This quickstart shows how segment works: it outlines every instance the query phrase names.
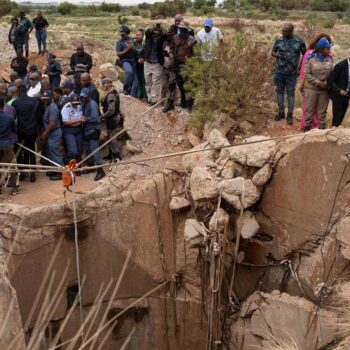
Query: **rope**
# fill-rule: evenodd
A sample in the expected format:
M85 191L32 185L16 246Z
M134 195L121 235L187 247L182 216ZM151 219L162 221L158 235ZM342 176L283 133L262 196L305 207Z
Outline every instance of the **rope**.
M75 186L76 186L73 172L71 172L72 182L72 187L73 199L72 203L73 209L74 231L75 238L75 242L76 264L77 271L78 287L78 293L79 305L80 319L82 330L81 332L82 342L84 342L83 318L83 309L81 291L81 287L80 266L79 255L78 234L77 216L76 211L76 195Z
M218 150L233 148L257 144L273 141L279 141L296 138L317 135L327 135L335 129L329 129L325 130L314 131L309 134L297 134L289 135L278 137L268 138L263 140L251 141L243 143L238 144L228 145L217 147L210 147L202 149L194 149L183 151L168 153L155 156L140 158L141 159L123 160L119 161L116 163L111 163L93 166L80 168L81 171L88 170L95 170L101 168L133 164L141 163L150 161L157 160L190 154L211 151L220 151ZM345 140L343 141L349 142L349 140ZM337 136L339 139L343 139ZM79 165L83 162L81 162L77 165Z
M139 119L149 112L154 109L166 99L162 99L159 101L153 106L148 109L136 118L134 122L130 128L125 128L112 137L103 144L96 149L83 159L77 164L78 167L89 159L95 154L105 147L115 139L122 134L134 128Z

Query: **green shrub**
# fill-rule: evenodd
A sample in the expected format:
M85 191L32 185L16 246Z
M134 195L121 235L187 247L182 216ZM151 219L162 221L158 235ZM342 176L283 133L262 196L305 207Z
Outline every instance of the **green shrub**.
M186 11L186 7L185 3L181 0L177 0L169 1L171 0L166 0L166 1L154 4L151 10L151 17L154 18L161 18L174 17L176 14L181 13L185 13Z
M118 23L121 25L127 24L128 22L128 18L126 17L121 16L123 15L119 15L118 18Z
M139 16L140 15L140 11L139 8L135 7L131 9L131 14L134 16Z
M18 7L17 3L13 2L9 0L0 0L0 17L5 15L12 14L13 10L14 11L18 12ZM18 14L17 12L16 15Z
M321 22L322 27L329 29L333 28L334 27L336 23L336 19L334 18L326 18L328 19L323 19Z
M64 15L71 14L71 12L77 8L77 6L71 3L67 2L63 2L58 5L57 10L60 14Z
M102 12L110 12L114 13L122 11L121 10L121 6L117 3L110 3L102 2L100 6L99 7Z
M195 100L195 104L192 116L191 125L195 127L201 127L207 121L211 120L213 115L217 113L224 113L234 119L239 119L244 115L248 114L252 117L270 108L269 104L274 90L272 86L266 83L271 79L273 68L273 64L269 54L269 49L264 48L259 44L253 42L243 35L235 35L231 42L221 46L215 54L216 60L209 63L203 62L196 57L190 59L184 72L188 78L186 86L190 94Z

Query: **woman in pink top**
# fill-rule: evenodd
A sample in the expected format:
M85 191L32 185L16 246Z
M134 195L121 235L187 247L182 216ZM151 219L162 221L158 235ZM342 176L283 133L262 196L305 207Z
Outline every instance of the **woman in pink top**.
M322 33L313 38L309 45L309 47L307 51L304 55L302 61L300 71L300 91L303 96L303 104L300 129L304 128L306 113L306 100L304 95L305 71L305 66L307 61L307 57L316 49L317 42L322 38L326 38L329 42L333 42L331 37L327 34ZM318 117L316 112L311 123L311 128L317 128L318 126Z

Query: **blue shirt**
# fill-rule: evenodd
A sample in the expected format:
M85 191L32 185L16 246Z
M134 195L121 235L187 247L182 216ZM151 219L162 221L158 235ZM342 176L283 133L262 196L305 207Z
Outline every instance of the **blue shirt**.
M281 74L297 74L297 70L299 65L301 55L303 55L306 51L306 47L305 43L303 39L297 36L293 36L292 38L286 38L282 36L277 39L273 47L273 51L276 53L284 53L284 59L276 59L276 63L275 72Z
M50 123L50 121L54 121L56 122L56 126L54 130L58 129L61 127L60 124L60 120L59 116L60 116L59 110L56 104L52 101L50 105L46 107L43 118L43 122L45 129L47 129Z
M49 75L49 79L50 83L52 89L58 88L60 86L62 70L61 65L56 61L52 61L54 62L50 64L48 63L46 67L46 73L52 73L55 75Z
M85 124L85 135L87 136L91 134L96 130L100 130L100 117L99 108L97 104L94 100L90 99L88 103L84 104L83 105L83 117L84 115L86 121Z
M9 147L9 146L13 146L14 142L13 141L13 133L16 133L16 127L14 118L3 112L0 112L0 148Z
M116 51L119 52L124 51L128 45L128 43L132 43L131 42L130 38L129 40L120 39L116 44ZM125 55L120 58L122 60L134 60L135 58L136 53L134 49L130 49Z

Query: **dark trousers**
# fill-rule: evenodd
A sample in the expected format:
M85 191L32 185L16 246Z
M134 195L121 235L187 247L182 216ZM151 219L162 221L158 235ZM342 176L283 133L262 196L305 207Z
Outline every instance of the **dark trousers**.
M181 71L181 66L177 66L170 69L169 73L168 88L168 99L173 100L174 102L176 95L176 88L177 86L179 90L181 95L181 100L184 104L186 102L186 98L185 83L186 79L183 75Z
M274 78L274 82L276 87L277 101L278 107L280 112L284 112L285 106L284 100L285 98L285 92L287 93L288 105L288 114L292 115L293 114L295 99L295 91L297 80L297 74L285 74L275 73Z
M333 113L332 126L339 127L342 123L346 113L349 106L349 98L336 97L332 97L332 107Z
M26 147L34 151L35 151L35 146L37 134L35 133L36 134L24 135L20 135L19 138L19 142L25 146ZM36 156L35 154L24 149L22 150L23 154L23 162L24 164L28 164L35 165L36 163Z

